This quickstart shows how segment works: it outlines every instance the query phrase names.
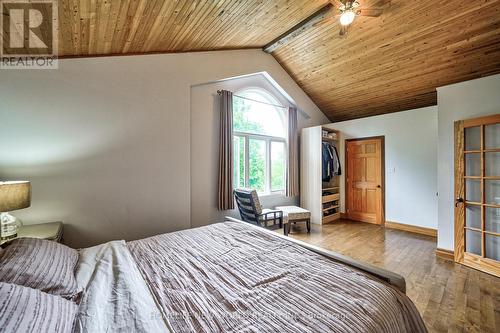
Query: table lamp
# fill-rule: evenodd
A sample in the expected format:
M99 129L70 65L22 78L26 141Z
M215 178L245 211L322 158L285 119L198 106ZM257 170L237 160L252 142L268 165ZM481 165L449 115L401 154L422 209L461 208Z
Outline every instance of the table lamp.
M29 207L31 202L31 185L29 181L10 181L6 182L0 182L0 240L7 240L17 237L17 231L18 227L21 223L19 219L9 214L8 212Z

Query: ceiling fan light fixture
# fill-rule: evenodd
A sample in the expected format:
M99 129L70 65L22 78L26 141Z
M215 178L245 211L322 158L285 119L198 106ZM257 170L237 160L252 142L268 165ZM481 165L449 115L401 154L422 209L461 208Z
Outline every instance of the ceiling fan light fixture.
M350 10L347 10L343 12L340 17L340 24L346 26L346 25L350 25L353 21L356 15L354 11Z

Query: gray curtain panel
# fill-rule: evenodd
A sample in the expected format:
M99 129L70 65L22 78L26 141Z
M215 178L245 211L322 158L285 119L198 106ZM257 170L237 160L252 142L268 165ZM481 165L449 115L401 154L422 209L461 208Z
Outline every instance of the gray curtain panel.
M219 92L220 104L220 125L219 148L219 163L218 196L218 210L225 210L234 209L233 188L233 94L229 91L223 90Z
M286 196L290 197L299 195L298 168L298 151L297 110L295 107L290 107L288 111L288 158L286 178Z

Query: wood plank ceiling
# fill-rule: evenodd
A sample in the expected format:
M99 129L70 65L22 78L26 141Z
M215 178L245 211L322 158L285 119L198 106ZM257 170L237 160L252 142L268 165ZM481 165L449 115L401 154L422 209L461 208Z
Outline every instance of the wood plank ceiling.
M324 24L308 31L274 53L275 57L319 107L333 121L350 119L428 106L437 104L436 87L494 74L500 72L500 1L470 0L450 0L446 1L424 0L415 1L393 0L379 18L357 17L345 39L336 38L340 24ZM362 5L376 5L376 1L362 1Z
M338 38L339 25L337 19L328 19L307 30L273 53L276 59L332 121L345 120L433 105L437 104L436 87L489 75L500 73L500 0L421 0L417 1L391 0L385 7L384 14L377 18L357 17L345 39ZM262 47L325 5L329 0L98 0L59 0L60 57L87 56L252 48ZM381 0L358 0L363 7L379 6Z
M59 55L91 55L163 52L178 52L225 49L258 48L262 46L320 8L326 2L322 0L201 0L59 0L59 21L61 46Z

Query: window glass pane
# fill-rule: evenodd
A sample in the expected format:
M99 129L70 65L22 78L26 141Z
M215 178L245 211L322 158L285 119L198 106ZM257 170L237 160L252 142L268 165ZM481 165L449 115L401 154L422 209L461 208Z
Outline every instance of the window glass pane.
M259 192L265 192L266 156L266 144L264 140L249 139L249 187L258 191Z
M485 230L487 231L500 233L500 209L496 208L486 207L485 210Z
M251 133L285 138L287 133L286 124L286 109L274 106L280 103L270 95L264 91L253 89L249 89L237 94L245 98L241 98L237 96L233 96L233 128L235 131ZM262 103L256 101L262 101Z
M468 128L465 128L465 150L480 150L481 138L480 140L481 133L480 135L481 131L480 127L472 127Z
M476 179L466 179L466 185L465 183L466 193L465 200L469 202L477 202L481 203L482 202L481 197L481 181Z
M486 203L500 205L500 181L498 180L485 180L485 197Z
M474 228L481 229L481 207L479 206L471 205L467 205L466 208L466 216L465 220L466 222L466 226Z
M500 237L492 235L486 234L485 237L485 257L488 258L498 261L500 261Z
M271 191L276 191L285 189L285 144L282 142L271 142Z
M472 253L474 254L481 255L481 233L479 232L474 231L466 229L466 252Z
M479 153L471 153L469 154L465 154L465 160L466 176L481 176L481 154Z
M495 149L500 148L500 124L495 124L491 125L486 125L485 128L485 148L488 149Z
M233 184L234 188L245 188L245 138L236 136L235 135L233 145L234 153L233 157L234 161L234 173Z
M496 152L492 152L490 153L486 153L485 156L485 172L486 176L500 176L500 153Z

